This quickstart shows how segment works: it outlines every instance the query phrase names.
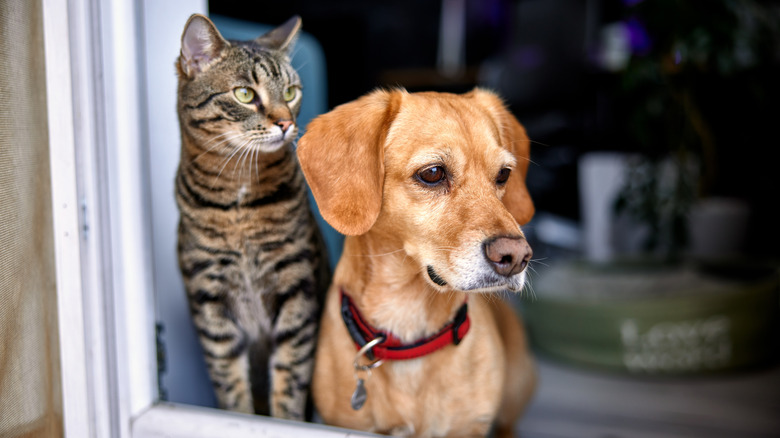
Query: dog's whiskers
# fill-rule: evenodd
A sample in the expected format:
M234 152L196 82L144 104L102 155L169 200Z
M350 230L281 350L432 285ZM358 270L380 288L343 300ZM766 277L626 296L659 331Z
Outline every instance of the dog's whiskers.
M439 293L439 292L429 287L430 288L426 288L427 293L425 299L425 305L426 307L430 307L433 303L436 297Z
M382 257L391 255L400 252L405 251L401 248L396 250L384 253L374 254L352 254L349 256L354 257L366 257L370 258L375 257Z
M443 247L433 248L434 251L451 251L456 250L459 248L454 246L452 247Z
M525 284L521 292L529 295L532 300L537 300L537 296L531 281L531 276L533 275L538 277L539 273L533 265L534 263L546 266L549 266L539 260L545 260L543 259L533 259L529 261L526 272L527 272L527 276Z
M553 146L552 145L545 143L534 140L530 140L529 138L529 142L535 144L542 146L549 147Z
M540 165L539 164L535 162L529 157L519 157L519 156L515 158L527 160L526 161L530 163L530 164L534 164L536 166ZM502 144L502 146L507 147L515 143L517 143L520 141L512 141L514 142L509 142ZM548 147L550 145L545 145L541 143L538 143ZM532 141L531 142L537 143L539 142Z

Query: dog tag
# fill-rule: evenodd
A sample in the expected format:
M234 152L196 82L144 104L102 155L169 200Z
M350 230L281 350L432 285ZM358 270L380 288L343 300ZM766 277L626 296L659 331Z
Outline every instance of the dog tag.
M357 379L357 386L351 397L351 407L355 410L360 410L363 406L367 398L367 394L364 383L364 379Z

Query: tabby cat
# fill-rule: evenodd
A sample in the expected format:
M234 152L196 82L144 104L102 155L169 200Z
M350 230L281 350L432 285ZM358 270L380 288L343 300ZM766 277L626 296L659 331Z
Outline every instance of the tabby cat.
M309 208L304 180L292 145L299 131L295 121L301 106L302 91L298 73L290 66L289 55L302 25L299 16L252 41L226 41L207 17L195 14L187 21L182 37L181 53L176 64L178 75L178 108L182 146L175 188L180 217L178 236L179 264L186 288L192 318L197 329L219 406L224 409L301 420L305 418L322 297L328 284L327 262L319 231Z

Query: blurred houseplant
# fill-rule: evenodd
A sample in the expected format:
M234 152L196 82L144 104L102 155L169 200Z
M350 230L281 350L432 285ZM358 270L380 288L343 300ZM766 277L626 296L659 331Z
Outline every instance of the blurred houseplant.
M743 196L748 186L763 204L773 204L778 186L762 187L762 182L777 177L776 165L765 158L768 143L759 140L775 138L778 67L778 4L733 0L626 0L622 34L631 44L631 58L617 70L616 113L630 164L614 202L614 214L596 225L608 224L613 236L616 259L608 257L557 263L546 270L534 284L538 299L523 304L532 342L545 354L575 364L645 375L683 375L731 371L771 363L777 359L780 322L780 274L776 263L764 266L751 259L707 260L697 259L695 263L664 263L689 254L688 241L698 230L689 230L689 219L706 198ZM586 195L610 193L599 207L612 201L611 171L583 172L603 178L582 179L598 183L581 184ZM639 235L644 240L638 248L625 244ZM720 233L707 232L707 240L723 239Z
M741 128L726 122L732 112L759 112L770 104L766 87L777 87L768 75L778 56L778 7L749 0L702 0L690 1L668 0L625 0L624 28L630 41L632 54L619 79L618 106L625 137L641 158L632 162L623 186L615 202L615 215L646 227L641 252L677 258L688 243L688 216L693 203L709 196L730 195L721 171L724 161L732 159L726 150L726 140L737 136L724 130Z

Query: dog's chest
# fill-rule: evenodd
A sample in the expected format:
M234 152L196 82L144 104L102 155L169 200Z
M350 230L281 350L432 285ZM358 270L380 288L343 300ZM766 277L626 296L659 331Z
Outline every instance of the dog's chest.
M396 436L433 437L445 437L466 432L466 436L484 436L488 433L497 406L485 393L477 394L487 389L454 388L452 378L462 378L462 376L452 376L432 375L422 360L411 360L386 364L392 369L387 382L389 391L381 397L383 405L372 414L377 418L385 417L380 432ZM394 410L388 410L387 406L394 406Z
M378 432L393 436L442 438L455 435L460 436L487 436L492 423L493 413L488 414L478 408L474 408L468 401L440 397L437 399L451 405L447 406L434 404L418 405L410 409L405 409L394 420L390 422ZM454 409L452 405L459 405L462 407ZM425 400L436 400L426 396Z

